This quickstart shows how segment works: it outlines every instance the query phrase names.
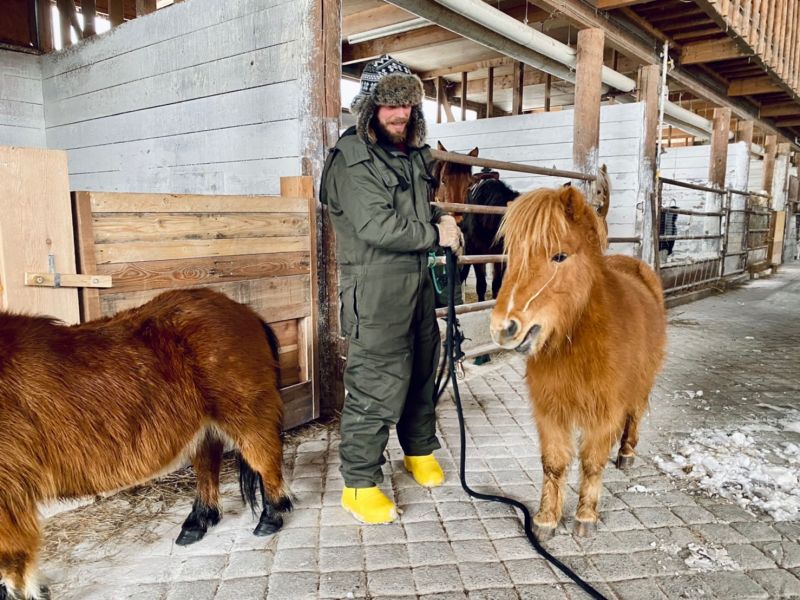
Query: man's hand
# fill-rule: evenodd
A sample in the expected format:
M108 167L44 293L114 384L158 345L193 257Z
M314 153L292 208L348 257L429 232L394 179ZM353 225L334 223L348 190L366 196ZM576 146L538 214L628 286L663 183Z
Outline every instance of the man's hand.
M439 244L443 247L448 247L452 249L456 255L462 255L464 244L463 235L454 218L449 215L443 215L440 219L436 226L439 232Z

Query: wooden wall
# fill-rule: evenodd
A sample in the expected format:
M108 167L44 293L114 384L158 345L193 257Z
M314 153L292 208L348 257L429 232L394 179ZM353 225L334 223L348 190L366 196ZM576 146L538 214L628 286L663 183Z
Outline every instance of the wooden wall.
M299 91L303 28L301 0L194 0L174 5L132 21L78 45L43 58L43 83L48 147L68 150L71 189L105 191L225 194L278 194L280 177L300 174L301 144L298 121L303 103Z
M449 123L429 126L428 143L435 147L437 140L441 140L448 150L466 152L476 146L480 148L480 157L562 169L573 169L572 148L574 110L565 110L558 112L544 113ZM603 106L601 112L599 163L606 164L610 174L612 190L610 212L608 217L610 237L627 237L640 235L640 193L639 166L643 135L643 103ZM501 178L518 191L527 191L538 187L562 185L563 179L510 172L501 172ZM636 246L625 244L615 244L612 251L632 254L636 252Z
M0 145L46 148L44 109L42 86L41 58L34 55L4 50L0 50Z

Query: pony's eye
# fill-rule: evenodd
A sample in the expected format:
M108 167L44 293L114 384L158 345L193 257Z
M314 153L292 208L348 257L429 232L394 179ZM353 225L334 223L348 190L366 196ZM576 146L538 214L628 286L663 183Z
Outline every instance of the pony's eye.
M558 253L552 257L552 261L559 263L560 263L567 259L568 255L564 253Z

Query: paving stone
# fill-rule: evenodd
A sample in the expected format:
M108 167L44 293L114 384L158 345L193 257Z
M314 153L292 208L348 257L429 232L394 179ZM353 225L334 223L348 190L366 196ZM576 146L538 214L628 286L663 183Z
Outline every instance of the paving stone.
M407 546L410 565L413 567L419 567L429 565L456 564L456 556L449 542L414 542Z
M415 593L414 581L411 568L405 568L403 569L392 569L367 572L367 580L368 590L371 595L377 596L391 594L398 595L411 594Z
M319 584L319 597L323 599L334 598L338 599L349 598L362 598L366 597L367 590L366 583L366 574L363 572L348 571L340 572L324 573L320 575Z
M684 524L682 520L674 514L668 508L636 508L632 510L636 517L646 528L651 529L662 527L666 527L679 526Z
M219 583L216 579L211 580L205 579L200 579L189 581L177 581L170 584L165 600L209 600L213 599L216 593Z
M781 538L781 534L768 524L757 522L737 522L730 525L751 542L779 541Z
M491 541L487 540L468 540L452 541L451 544L453 550L459 563L470 562L497 562L498 557L494 547Z
M336 526L332 527L328 526L319 528L319 544L321 548L347 546L357 545L361 543L360 534L360 528L352 525L350 526Z
M761 544L756 544L763 552L774 559L779 566L785 569L797 568L800 567L800 545L794 542L784 541L780 542L768 542Z
M294 548L282 550L277 552L273 560L272 569L273 573L277 572L290 571L294 572L299 571L318 571L318 563L317 558L318 552L316 548Z
M724 547L732 559L746 571L757 569L763 569L774 568L776 565L774 558L764 554L760 549L755 546L748 544L729 544Z
M231 579L225 579L220 583L218 588L214 597L215 600L240 600L243 598L264 598L266 594L268 583L268 576L262 576L260 577L251 577Z
M223 579L233 579L263 576L269 575L272 566L273 558L272 552L267 550L250 550L244 551L232 552L229 556L226 566L222 574Z
M409 545L415 542L436 541L446 541L448 538L443 526L437 522L415 522L410 523L404 523L404 527Z
M228 561L227 553L222 555L202 556L195 556L183 558L176 566L175 574L172 578L176 581L188 581L218 579L221 575Z
M456 592L462 592L464 588L458 568L452 564L446 565L422 566L413 568L413 577L417 592L426 599L430 594Z
M404 544L396 544L365 545L366 568L367 572L378 570L401 568L406 568L410 566L409 561L407 546Z
M521 600L564 600L569 599L561 584L548 584L546 585L520 585L515 588Z
M712 572L704 575L705 583L714 590L716 597L726 599L765 599L769 598L768 592L745 573L735 572Z
M266 600L316 600L319 586L319 574L308 572L284 572L282 573L273 573L269 578L268 590Z
M715 515L709 511L699 506L693 505L695 506L676 506L671 508L672 512L685 523L690 525L712 523L716 521Z
M317 547L320 531L318 528L304 527L305 528L294 527L292 528L285 528L278 533L277 538L277 550L296 548L312 548Z
M469 591L471 590L491 588L514 587L509 575L502 563L480 563L470 562L468 563L459 563L458 567L465 589Z
M340 571L363 571L365 562L365 548L361 545L354 546L334 547L319 548L319 568L320 572L324 573Z
M647 578L649 579L633 579L611 582L610 585L618 597L625 600L664 600L668 598L659 587L655 579Z
M800 597L800 579L788 571L775 569L767 569L763 570L753 570L747 574L757 583L766 590L770 598L792 598Z
M512 560L503 561L512 581L518 589L520 585L531 584L551 584L556 582L557 578L548 563L543 558L536 559Z
M500 588L498 589L486 589L470 591L468 595L469 600L519 600L519 596L515 589L508 589Z
M365 526L361 528L361 535L363 542L366 546L386 544L401 544L406 542L406 536L404 528L401 523L392 523L376 526Z
M474 539L488 539L488 535L481 521L476 519L470 520L454 520L443 522L448 538L452 541L456 541Z

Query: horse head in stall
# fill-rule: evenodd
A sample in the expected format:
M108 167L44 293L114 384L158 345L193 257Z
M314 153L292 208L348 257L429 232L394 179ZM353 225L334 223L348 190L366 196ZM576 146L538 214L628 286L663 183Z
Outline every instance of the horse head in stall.
M465 254L470 255L499 255L503 253L503 247L498 235L502 215L492 214L466 213L461 225L465 239ZM520 194L500 180L497 172L485 169L474 177L476 181L469 191L467 204L496 207L505 207ZM476 279L476 290L479 301L485 301L487 286L485 264L474 264ZM492 298L497 298L502 282L505 267L505 263L493 263ZM470 265L465 265L460 272L462 282L467 279Z
M207 289L171 290L140 306L103 319L69 327L47 318L0 313L0 526L0 597L36 599L43 593L36 580L36 561L41 541L36 503L97 494L144 482L189 457L197 477L197 497L176 541L180 546L196 542L220 520L219 475L225 442L238 449L240 491L255 513L257 489L261 488L263 509L253 534L269 535L282 527L281 512L292 508L283 486L281 429L283 406L279 390L278 344L274 334L255 312L223 295Z
M503 348L516 349L527 356L526 377L540 441L544 477L540 505L534 521L538 533L544 538L552 535L562 516L566 475L573 456L573 429L582 432L579 451L582 477L575 526L577 535L591 535L596 527L603 470L614 442L621 440L616 463L619 468L629 468L633 463L640 419L647 406L649 394L663 359L666 335L665 310L660 280L650 267L632 256L604 256L608 234L598 214L574 186L552 189L540 189L523 195L510 205L501 226L508 261L505 279L491 317L492 339Z
M437 161L433 170L433 175L439 182L435 198L436 202L443 202L465 204L471 185L473 185L472 166L444 161ZM469 151L468 156L477 157L479 152L478 146ZM436 143L439 151L448 152L440 141ZM462 214L455 214L456 222L460 224L463 218Z

